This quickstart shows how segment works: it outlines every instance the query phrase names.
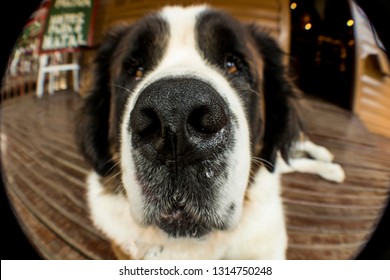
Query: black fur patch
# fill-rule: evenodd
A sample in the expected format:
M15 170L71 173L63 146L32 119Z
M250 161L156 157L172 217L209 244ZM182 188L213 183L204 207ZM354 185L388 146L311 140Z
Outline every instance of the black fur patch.
M259 156L260 158L264 159L273 164L276 160L277 152L280 151L283 158L288 162L291 145L298 139L300 128L300 124L294 104L294 100L297 96L298 90L288 77L287 69L283 64L283 53L275 40L254 25L249 25L248 29L264 62L263 85L263 89L265 101L265 112L266 118L263 142L263 148ZM268 169L273 170L273 168Z

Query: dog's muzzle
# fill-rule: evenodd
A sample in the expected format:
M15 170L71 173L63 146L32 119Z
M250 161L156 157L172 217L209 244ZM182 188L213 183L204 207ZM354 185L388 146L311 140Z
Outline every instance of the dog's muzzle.
M223 227L223 221L216 221L199 213L214 213L213 205L217 197L216 183L223 172L222 168L217 166L226 150L231 137L231 118L227 104L214 88L205 82L194 78L175 77L158 80L145 87L139 95L131 112L129 130L131 134L132 147L137 153L138 165L138 177L141 182L143 194L153 210L154 219L153 223L172 236L202 236L214 228ZM153 174L152 170L159 170L160 174ZM207 175L207 168L211 170ZM150 166L144 168L139 166Z

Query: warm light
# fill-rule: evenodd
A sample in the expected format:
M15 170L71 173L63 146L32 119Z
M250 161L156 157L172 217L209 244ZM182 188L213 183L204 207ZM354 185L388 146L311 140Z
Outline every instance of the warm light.
M347 21L347 26L351 27L352 26L354 25L354 21L351 19Z
M295 10L297 7L297 3L293 2L293 4L292 2L290 6L291 10Z
M312 26L312 24L311 23L307 23L304 28L306 29L304 30L310 30Z

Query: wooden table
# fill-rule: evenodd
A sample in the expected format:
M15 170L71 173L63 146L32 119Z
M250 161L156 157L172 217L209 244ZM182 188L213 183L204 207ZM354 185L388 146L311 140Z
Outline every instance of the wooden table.
M51 96L44 96L41 100L29 95L7 100L1 106L1 123L2 145L1 154L7 193L28 237L43 258L52 259L114 259L110 246L103 235L94 228L90 221L85 202L85 189L84 180L89 168L75 148L73 132L75 111L80 102L80 97L72 92L61 92ZM389 195L390 169L389 154L377 147L376 138L368 132L357 116L347 111L321 101L309 100L303 110L310 137L317 143L325 146L336 155L335 161L342 164L346 172L346 181L340 185L326 181L315 175L301 174L293 174L283 175L283 196L287 217L287 226L289 238L288 259L350 259L355 257L367 242L384 210Z

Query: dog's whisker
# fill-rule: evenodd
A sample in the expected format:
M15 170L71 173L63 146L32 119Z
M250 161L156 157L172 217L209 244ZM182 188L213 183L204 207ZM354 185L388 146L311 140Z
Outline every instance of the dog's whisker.
M255 174L251 171L250 170L249 179L253 181L255 180Z
M124 188L122 183L120 179L116 179L119 177L121 177L122 173L123 172L118 172L108 177L105 181L105 185L112 185L114 193L125 196L126 198L127 194L126 191Z
M264 159L256 157L252 157L252 162L256 164L257 166L274 167L274 165L268 161Z
M252 89L243 89L252 93L254 93L259 96L261 96L260 92L256 91Z
M265 168L266 166L264 163L260 162L252 161L256 166L260 167L264 166Z
M110 175L110 179L108 180L111 180L117 177L123 173L120 171L112 175Z
M117 177L117 176L122 174L121 170L119 168L118 172L112 175L109 175L109 180L108 178L107 183L111 182L113 179ZM120 162L119 161L115 163L108 171L109 174L112 170L115 170L118 165L119 167Z
M121 174L123 173L119 172L115 174L110 176L110 177L106 179L105 183L108 184L114 181L118 176L123 175Z
M109 173L117 167L119 166L120 162L117 162L106 172ZM111 162L109 161L105 162L107 163Z
M272 166L270 163L263 161L255 159L252 159L252 161L263 165Z
M111 171L115 170L118 166L119 166L120 162L116 162L113 166L111 166L109 170L107 172L108 175ZM105 164L110 162L110 160L109 160L105 162Z
M252 161L254 160L260 162L264 164L266 164L271 167L275 167L273 166L275 165L270 162L262 158L256 157L252 157Z
M125 190L122 186L117 186L114 191L116 195L123 195L121 196L127 197L127 194Z
M253 162L256 166L260 167L264 167L262 166L267 167L271 167L273 166L268 163L260 161L254 160L252 160L252 164Z
M246 88L242 87L236 86L233 88L239 91L241 90L243 91L247 91L255 94L259 96L261 96L260 92L254 90L250 88L244 87Z
M115 84L111 83L112 84L107 84L121 89L127 90L126 91L131 93L133 92L129 89L125 87Z

